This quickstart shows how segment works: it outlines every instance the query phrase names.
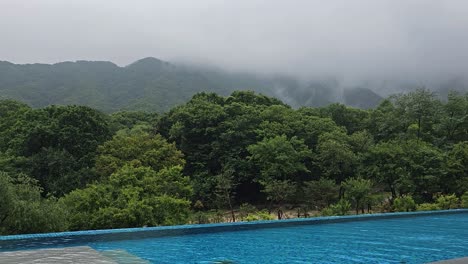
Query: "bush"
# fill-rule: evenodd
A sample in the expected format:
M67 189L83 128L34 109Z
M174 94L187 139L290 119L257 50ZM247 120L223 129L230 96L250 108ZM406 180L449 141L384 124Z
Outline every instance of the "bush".
M328 207L326 208L324 208L320 213L321 216L331 216L335 215L332 209L333 208Z
M272 220L275 218L273 217L267 212L269 211L263 210L252 214L250 214L244 219L249 222L251 221L268 220Z
M198 212L193 213L192 218L192 223L203 224L211 223L210 222L209 217L207 213L200 211Z
M239 216L241 220L243 220L250 214L254 214L257 210L258 209L254 206L248 203L243 203L239 208Z
M321 213L322 216L343 215L347 215L351 208L351 206L350 202L344 199L341 199L338 203L334 204L329 207L322 210Z
M468 208L468 191L464 193L461 198L461 207L464 208Z
M419 211L425 211L440 210L440 208L437 204L431 203L423 203L418 205L417 204L416 210Z
M351 203L348 201L344 199L341 199L339 202L331 206L331 207L335 214L340 215L347 215L351 209Z
M450 194L452 195L442 195L437 198L436 202L437 206L441 209L453 209L458 207L458 205L459 201L455 194Z
M416 205L412 197L408 195L409 196L405 195L395 199L393 206L395 211L402 211L406 212L413 211L416 209Z

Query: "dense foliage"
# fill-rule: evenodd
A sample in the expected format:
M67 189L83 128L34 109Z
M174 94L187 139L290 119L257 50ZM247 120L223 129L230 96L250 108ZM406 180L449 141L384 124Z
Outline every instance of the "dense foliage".
M199 93L186 103L160 115L142 112L119 112L107 115L91 108L80 106L52 106L34 109L22 103L9 100L0 101L0 233L4 234L102 228L131 227L242 220L269 219L273 214L280 218L291 217L291 210L299 216L309 216L321 210L321 215L390 211L449 209L467 205L468 185L468 95L451 93L444 102L427 90L418 91L389 97L374 109L363 110L335 104L320 108L304 107L295 110L277 99L245 91L236 91L226 98L213 93Z

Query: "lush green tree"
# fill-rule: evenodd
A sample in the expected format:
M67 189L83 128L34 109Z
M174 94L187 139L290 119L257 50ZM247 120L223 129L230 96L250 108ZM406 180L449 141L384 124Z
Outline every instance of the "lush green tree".
M395 211L401 211L405 212L414 211L416 208L416 204L413 199L410 195L405 195L398 197L395 199L393 204Z
M291 179L295 180L295 176L299 173L308 171L308 170L304 163L307 159L311 158L312 154L303 141L295 137L289 139L284 135L271 138L266 138L256 144L249 146L248 150L251 154L250 159L259 167L261 175L261 180L267 180L271 179L280 180L286 180Z
M283 215L283 207L286 202L291 201L297 191L295 183L288 180L279 180L271 179L269 180L261 181L261 183L264 187L263 191L266 195L268 200L276 207L278 219L282 219Z
M63 199L63 203L67 205L70 213L70 226L71 230L89 229L134 227L180 224L188 222L190 206L189 200L192 194L192 189L189 178L182 175L182 167L178 166L164 168L157 172L149 167L134 167L126 165L114 173L107 179L100 183L90 185L84 189L78 189L66 195Z
M352 147L349 143L349 137L343 131L334 131L334 132L321 134L319 140L317 161L322 169L324 175L331 179L334 179L337 184L341 184L347 177L355 175L358 162L358 156L353 151ZM340 187L339 198L341 198L343 194L343 189Z
M220 124L227 118L223 108L224 102L224 98L215 94L209 93L198 93L191 100L184 105L174 108L170 112L163 116L157 126L157 131L170 140L175 142L178 149L182 151L187 162L184 170L186 174L191 175L194 185L195 195L197 199L201 200L205 203L210 199L215 185L213 177L219 173L222 166L215 155L214 149L222 130Z
M440 191L439 182L440 177L445 173L443 165L444 159L443 153L440 150L429 143L415 140L410 140L403 143L402 144L404 154L407 164L407 171L409 176L408 187L408 192L412 192L416 202L427 201L431 201L434 195Z
M459 195L463 194L464 192L468 191L468 141L464 141L454 145L452 149L448 151L447 156L444 163L445 169L445 173L441 175L439 184L442 192L447 193L455 193Z
M342 104L335 103L319 109L322 117L329 117L339 126L345 127L347 132L351 134L355 132L363 130L366 125L367 120L369 116L368 112L364 110L350 107L348 107Z
M18 175L14 178L3 172L0 172L0 204L0 235L15 234L53 232L64 231L68 224L65 218L65 211L54 197L44 198L41 195L42 189L37 185L37 181L24 175Z
M464 208L468 208L468 191L464 193L461 198L461 207Z
M158 113L152 113L140 111L121 111L110 114L109 126L111 131L114 133L120 130L125 129L131 129L134 127L139 125L150 126L154 125L157 121L158 117Z
M51 193L55 195L61 195L75 188L83 187L87 183L96 178L93 169L97 146L109 138L110 134L105 115L91 108L80 106L52 106L42 109L28 109L19 116L13 126L9 127L9 131L3 135L9 155L16 156L13 160L23 162L18 166L20 171L38 180L40 185L44 188L43 194Z
M365 201L367 197L369 197L372 190L372 182L369 180L361 178L348 178L343 184L347 197L352 200L355 206L356 214L359 214L359 209L361 208L363 214L364 212L364 205L363 201Z
M235 193L234 189L236 184L233 181L233 170L227 170L222 173L216 176L216 189L215 191L219 202L223 207L227 205L230 209L232 222L236 221L233 205L233 200Z
M439 208L445 210L451 209L458 208L459 202L459 200L454 193L450 195L441 195L436 199L436 203L438 207Z
M322 209L329 206L333 203L338 200L338 192L339 186L337 186L334 180L329 179L325 178L318 179L320 180L310 181L304 182L303 189L304 196L306 203L319 209Z
M382 142L370 148L366 155L365 161L366 167L363 169L364 173L379 183L383 184L391 193L393 202L399 195L407 193L410 189L407 185L409 177L409 173L404 150L399 141L391 141L389 142Z
M223 169L232 171L233 175L233 180L236 184L237 199L239 203L257 201L260 192L260 188L258 184L253 181L256 173L254 166L248 159L249 154L247 147L257 142L257 134L256 130L261 121L259 114L261 110L259 106L254 106L235 101L229 104L225 105L224 110L229 117L220 124L221 128L221 132L217 140L212 143L213 147L213 154L217 159Z
M26 112L30 110L30 107L26 104L11 100L0 100L0 151L6 151L8 148L9 142L12 138L16 136L14 132L12 131L12 127L17 123L24 114Z
M133 166L142 166L151 167L153 170L158 171L166 167L177 165L184 166L183 154L178 150L174 144L169 143L160 135L152 135L137 129L119 131L112 139L106 142L98 148L98 155L96 159L96 170L101 177L107 177L118 170L125 165L131 164Z
M443 115L440 121L440 125L438 128L438 136L441 137L442 142L446 141L452 143L463 141L468 141L468 93L461 95L455 92L450 92L447 99L448 99L447 103L443 105Z
M330 207L325 208L320 212L322 216L332 216L337 215L341 216L349 214L349 212L351 209L351 203L345 199L341 199L336 203L329 206Z
M405 132L406 132L406 128L401 119L396 113L396 108L390 99L385 99L379 104L377 108L370 110L369 120L367 128L373 136L376 141L386 141L398 138L402 138Z
M437 99L434 93L426 89L418 89L418 90L404 94L396 95L391 98L395 106L395 114L399 119L399 123L403 125L403 129L406 129L407 137L411 138L414 137L418 140L422 139L429 142L433 142L434 138L434 131L440 122L441 104L440 100Z

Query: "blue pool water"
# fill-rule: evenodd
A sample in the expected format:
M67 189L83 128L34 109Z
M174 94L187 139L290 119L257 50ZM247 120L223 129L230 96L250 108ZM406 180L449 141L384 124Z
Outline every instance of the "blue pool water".
M227 263L406 263L422 263L468 256L468 210L404 213L342 217L302 219L256 223L245 223L147 228L39 234L0 237L0 251L77 246L89 246L104 253L119 252L125 251L152 263L218 263L222 261L232 261Z
M190 235L170 237L115 241L111 242L95 242L88 245L98 250L124 249L130 253L153 263L216 263L216 261L229 260L235 263L387 263L423 263L440 260L468 256L468 214L457 214L455 215L442 215L424 216L396 219L390 219L289 227Z

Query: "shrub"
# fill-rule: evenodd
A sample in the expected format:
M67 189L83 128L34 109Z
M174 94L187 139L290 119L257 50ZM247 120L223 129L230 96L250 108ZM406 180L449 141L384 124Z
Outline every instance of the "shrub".
M250 214L254 214L257 210L258 209L254 206L248 203L243 203L239 208L239 216L241 220L243 220Z
M203 224L210 223L209 217L207 213L201 211L193 213L192 218L192 223Z
M250 222L251 221L268 220L273 220L274 218L265 210L264 210L251 214L247 215L247 216L245 219L245 220Z
M416 209L416 205L412 197L408 195L404 195L395 199L393 206L395 211L404 211L406 212L413 211Z
M321 213L322 216L343 215L347 215L351 208L351 206L350 202L344 199L341 199L340 201L335 204L334 204L329 207L322 210Z
M455 194L450 194L452 195L442 195L437 198L436 202L437 206L441 209L450 209L457 208L458 206L459 201Z
M216 223L220 223L225 222L225 217L223 212L221 211L215 211L211 220L212 220L212 222Z
M440 210L440 208L437 204L431 203L423 203L418 205L417 204L416 210L419 211L425 211Z
M336 215L347 215L351 209L351 203L348 201L344 199L341 199L339 202L331 206L331 207L333 211Z
M461 198L461 207L464 208L468 208L468 191L464 193Z
M325 208L320 212L321 216L331 216L335 215L332 209L333 208L328 207L326 208Z

